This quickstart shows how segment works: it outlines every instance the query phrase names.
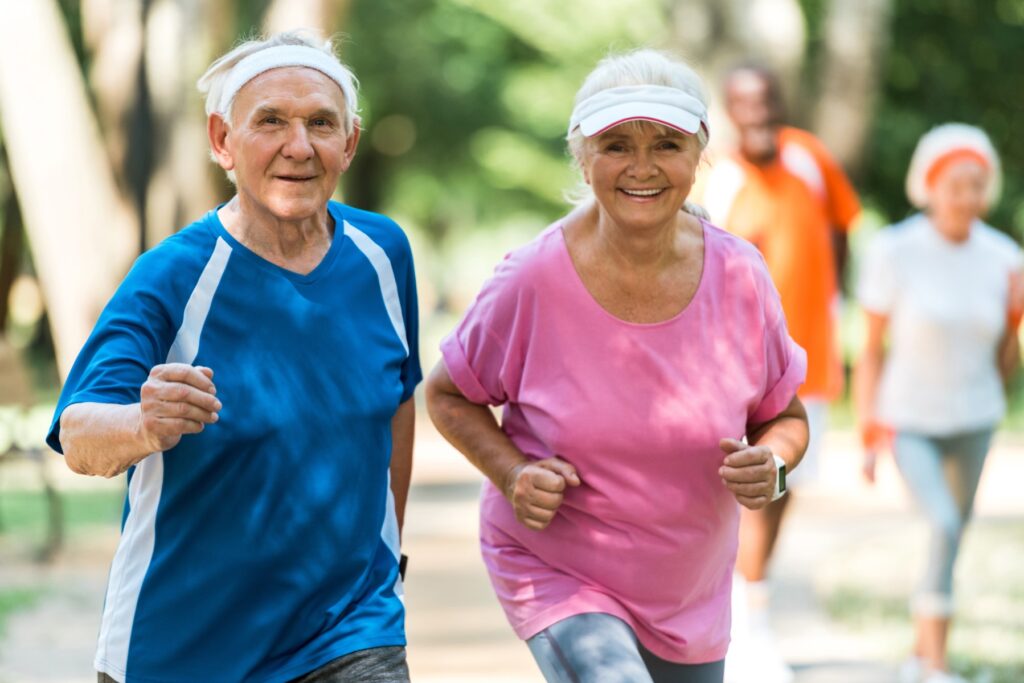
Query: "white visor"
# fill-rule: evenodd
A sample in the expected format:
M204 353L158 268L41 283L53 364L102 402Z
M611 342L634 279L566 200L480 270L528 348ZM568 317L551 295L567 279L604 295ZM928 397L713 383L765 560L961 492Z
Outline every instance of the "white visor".
M586 138L597 135L615 126L628 121L643 120L664 125L687 134L696 134L702 125L709 134L706 107L699 99L677 88L652 85L614 87L597 93L579 103L574 109L570 120L569 131L570 136L577 127Z

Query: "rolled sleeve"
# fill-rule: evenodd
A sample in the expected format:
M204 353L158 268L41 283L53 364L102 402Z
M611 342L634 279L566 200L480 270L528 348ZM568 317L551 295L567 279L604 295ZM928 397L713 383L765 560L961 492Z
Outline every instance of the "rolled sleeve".
M504 402L501 397L492 396L483 385L475 372L459 339L457 332L453 332L441 342L440 350L448 373L455 385L466 398L475 403L482 404L497 405Z
M757 407L749 416L749 422L756 424L761 424L774 418L789 405L796 393L798 388L804 383L807 369L807 358L804 349L787 337L786 352L786 361L777 380L766 392Z

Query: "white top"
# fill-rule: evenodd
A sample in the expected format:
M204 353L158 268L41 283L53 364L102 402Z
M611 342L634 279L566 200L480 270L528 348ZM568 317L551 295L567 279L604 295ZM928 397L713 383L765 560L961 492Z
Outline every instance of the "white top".
M1021 249L1010 238L982 222L976 220L966 241L957 244L942 237L925 215L918 214L883 231L870 245L861 269L858 297L865 310L889 316L889 344L876 403L876 418L895 428L939 436L997 425L1005 411L1005 398L996 362L998 345L1006 326L1010 274L1023 266Z

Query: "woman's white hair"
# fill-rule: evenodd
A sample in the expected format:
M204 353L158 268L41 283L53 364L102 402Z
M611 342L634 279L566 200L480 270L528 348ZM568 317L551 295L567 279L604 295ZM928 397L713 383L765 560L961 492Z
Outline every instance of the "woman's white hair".
M346 100L345 105L344 131L347 135L352 134L358 113L357 89L358 82L351 70L339 60L334 50L334 42L330 39L325 40L313 31L307 30L294 30L277 33L265 38L252 39L240 44L213 62L197 82L198 91L205 96L205 109L207 116L219 112L230 126L232 102L223 113L217 111L224 86L234 67L245 58L262 50L281 45L294 45L307 47L319 50L332 58L351 78L353 86L351 93L352 102Z
M988 166L985 193L985 206L986 210L992 207L1000 197L1002 181L1000 158L986 133L979 128L961 123L947 123L933 128L922 136L913 153L906 178L906 192L909 200L915 207L923 209L928 206L930 193L927 182L929 174L935 165L948 154L960 150L966 150L977 154L986 161Z
M693 96L706 106L707 100L701 79L689 65L668 53L648 48L643 48L621 54L610 55L601 60L586 78L576 94L574 107L586 99L600 92L613 88L641 85L654 85L675 88ZM577 127L567 138L568 148L576 167L580 169L586 145L586 139ZM590 187L582 182L575 190L567 194L568 201L577 205L587 202L593 196ZM707 219L708 215L704 207L687 201L683 208L686 212ZM702 126L695 135L702 151L708 143L708 133ZM660 125L635 120L625 125Z

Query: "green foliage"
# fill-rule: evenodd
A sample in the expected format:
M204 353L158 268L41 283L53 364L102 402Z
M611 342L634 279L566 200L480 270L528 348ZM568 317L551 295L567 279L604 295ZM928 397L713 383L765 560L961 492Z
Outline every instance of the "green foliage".
M890 49L882 67L880 99L869 141L869 155L861 185L867 198L896 220L910 211L903 189L905 174L913 148L921 135L934 125L958 120L984 128L1001 154L1004 170L1003 200L990 216L992 223L1019 236L1024 235L1024 210L1020 209L1024 191L1024 136L1019 135L1024 119L1024 0L906 0L893 3Z

